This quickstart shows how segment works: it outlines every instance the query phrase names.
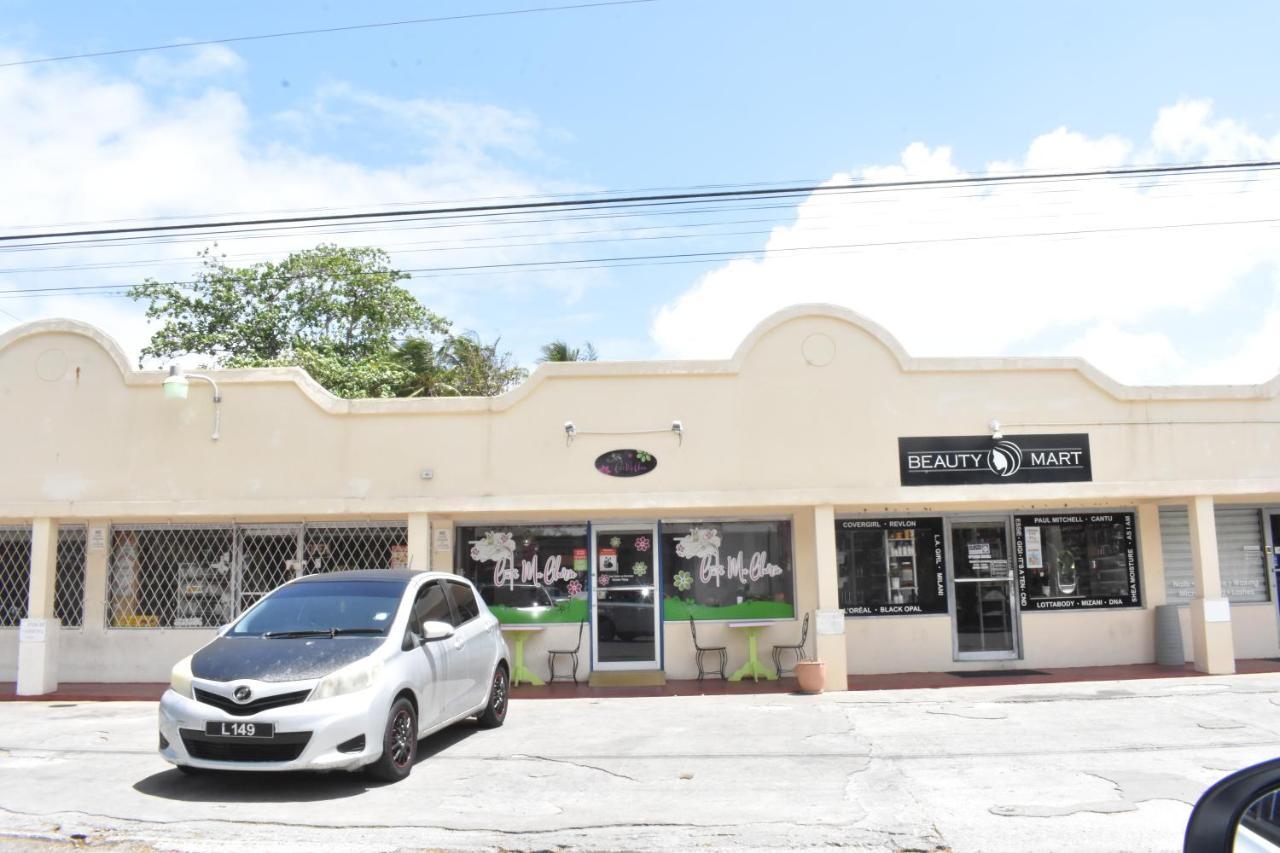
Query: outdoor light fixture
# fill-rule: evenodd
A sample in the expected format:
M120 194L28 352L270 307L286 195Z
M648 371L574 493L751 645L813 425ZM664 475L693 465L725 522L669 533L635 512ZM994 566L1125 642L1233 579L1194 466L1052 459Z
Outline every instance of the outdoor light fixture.
M993 440L999 440L1003 438L1003 434L1001 430L1001 425L999 421L993 418L988 425L991 431Z
M564 424L564 430L566 437L566 444L570 445L575 437L577 432L577 429L572 421L566 421Z
M681 446L683 441L683 426L681 420L673 420L671 424L671 430L677 437Z
M214 424L211 438L215 441L219 440L220 424L220 405L222 401L220 390L216 382L210 377L202 374L184 373L179 365L170 365L169 374L163 382L163 392L166 399L175 400L186 400L188 396L190 379L199 379L207 382L213 387Z

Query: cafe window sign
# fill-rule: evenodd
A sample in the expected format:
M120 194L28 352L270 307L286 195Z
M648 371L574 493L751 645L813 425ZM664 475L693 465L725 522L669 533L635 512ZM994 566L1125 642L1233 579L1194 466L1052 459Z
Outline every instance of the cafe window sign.
M588 617L588 559L587 526L583 524L526 526L498 525L459 527L455 530L455 566L458 573L474 583L492 612L503 624L580 622Z
M900 482L904 486L971 485L1010 483L1034 483L1090 481L1092 477L1089 436L1085 434L1040 434L1011 436L998 439L987 436L899 437Z
M943 519L935 518L847 519L836 521L836 540L839 602L847 616L919 614L947 614L947 601Z
M669 523L662 524L663 607L665 621L747 619L790 619L795 617L791 522L784 520L746 520Z
M1019 515L1014 518L1020 601L1023 611L1098 608L1141 607L1134 512L1030 515Z

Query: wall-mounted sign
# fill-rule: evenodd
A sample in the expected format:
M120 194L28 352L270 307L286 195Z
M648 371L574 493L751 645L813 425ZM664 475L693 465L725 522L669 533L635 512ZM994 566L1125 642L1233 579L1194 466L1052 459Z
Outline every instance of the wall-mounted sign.
M433 541L433 550L445 552L452 551L452 528L446 527L437 527L432 529Z
M616 477L630 477L639 476L650 472L656 468L657 460L653 455L641 450L629 449L621 449L607 452L599 456L595 462L596 469L603 474Z
M1092 481L1089 439L1088 434L1042 434L1010 436L1000 439L980 436L899 437L900 478L903 486L961 485Z

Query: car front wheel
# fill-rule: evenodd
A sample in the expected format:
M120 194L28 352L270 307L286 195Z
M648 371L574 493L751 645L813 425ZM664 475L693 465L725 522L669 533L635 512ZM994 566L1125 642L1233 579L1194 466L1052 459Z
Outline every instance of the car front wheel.
M382 755L372 764L368 766L368 774L382 781L393 782L406 778L412 770L418 743L416 714L412 705L406 698L399 698L392 704L384 731Z
M509 677L505 666L500 664L496 667L491 686L488 705L478 718L479 724L484 727L495 728L503 724L507 712L509 693Z

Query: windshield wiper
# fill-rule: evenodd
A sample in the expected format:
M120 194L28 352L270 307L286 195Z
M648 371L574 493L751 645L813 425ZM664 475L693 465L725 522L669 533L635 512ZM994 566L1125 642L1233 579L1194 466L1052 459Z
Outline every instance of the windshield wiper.
M295 630L291 631L272 631L264 632L261 636L268 639L285 638L316 637L327 637L331 638L343 635L383 635L382 629L372 628L329 628L325 629Z

